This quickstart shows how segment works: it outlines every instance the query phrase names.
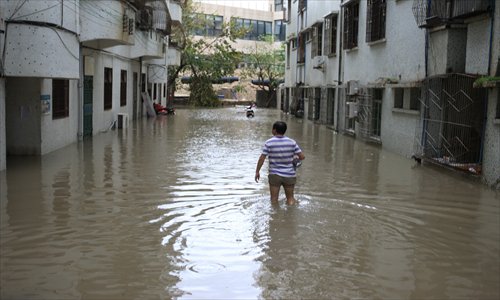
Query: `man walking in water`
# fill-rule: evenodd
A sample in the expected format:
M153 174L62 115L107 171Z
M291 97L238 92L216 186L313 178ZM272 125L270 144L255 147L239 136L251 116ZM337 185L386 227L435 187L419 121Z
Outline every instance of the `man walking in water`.
M271 203L277 203L281 185L283 185L286 197L286 202L289 206L295 204L294 192L294 188L296 181L296 172L294 162L294 157L297 157L300 161L306 158L295 140L289 138L284 135L287 129L286 123L282 121L278 121L273 124L272 131L273 137L267 140L264 145L256 167L255 180L257 183L260 178L260 170L264 163L266 157L269 157L269 172L268 179L270 191Z

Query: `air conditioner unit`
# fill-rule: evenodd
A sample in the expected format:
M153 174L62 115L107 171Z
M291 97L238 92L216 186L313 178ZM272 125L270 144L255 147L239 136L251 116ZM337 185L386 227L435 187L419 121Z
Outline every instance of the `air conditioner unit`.
M359 92L359 82L357 81L352 80L348 82L347 91L349 96L350 95L357 95Z
M124 113L118 113L117 118L117 128L121 128L121 129L129 127L128 126L128 114Z
M358 113L357 103L355 102L346 102L347 113L346 115L351 119L357 117Z
M312 64L314 69L322 69L324 68L325 60L325 56L315 56L312 60Z

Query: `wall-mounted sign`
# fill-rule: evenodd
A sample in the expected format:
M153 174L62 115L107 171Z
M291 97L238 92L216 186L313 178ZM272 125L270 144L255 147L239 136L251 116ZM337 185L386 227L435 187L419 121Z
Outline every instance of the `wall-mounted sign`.
M41 113L44 114L50 114L51 109L50 104L50 95L42 95L40 96L41 102Z

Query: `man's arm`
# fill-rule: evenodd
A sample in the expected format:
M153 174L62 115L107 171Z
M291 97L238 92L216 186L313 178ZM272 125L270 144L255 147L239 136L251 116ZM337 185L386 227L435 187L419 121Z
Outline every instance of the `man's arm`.
M257 165L255 175L255 181L258 182L260 178L260 170L263 165L266 158L266 156L262 154L261 154L257 163Z
M304 160L305 158L305 154L304 156L303 152L298 153L297 155L299 159L300 160Z

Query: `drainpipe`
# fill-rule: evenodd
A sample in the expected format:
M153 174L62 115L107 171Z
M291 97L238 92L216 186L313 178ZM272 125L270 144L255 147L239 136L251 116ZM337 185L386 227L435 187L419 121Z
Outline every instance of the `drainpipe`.
M492 9L491 13L491 17L490 36L489 54L488 57L488 76L491 76L491 65L493 46L493 34L494 30L495 10L496 10L495 3L496 2L495 0L491 0L491 9ZM496 73L500 72L498 69Z
M83 115L84 111L83 107L84 87L84 60L82 50L82 46L80 42L79 47L79 72L78 93L78 124L77 139L80 140L83 138Z

